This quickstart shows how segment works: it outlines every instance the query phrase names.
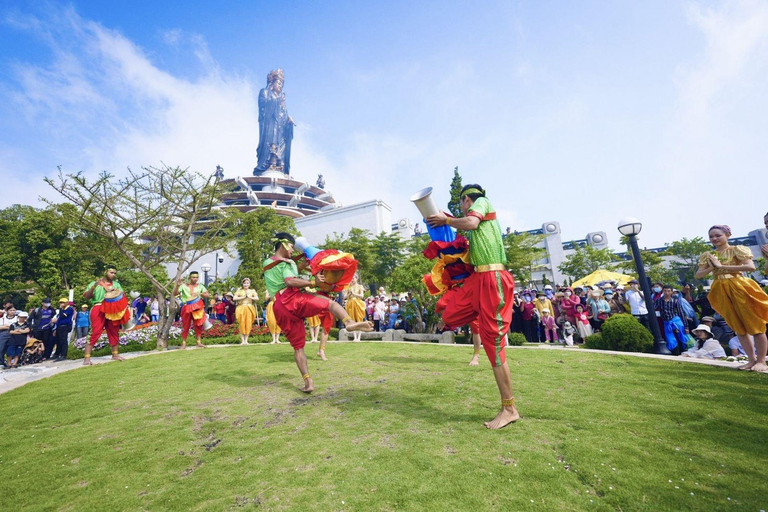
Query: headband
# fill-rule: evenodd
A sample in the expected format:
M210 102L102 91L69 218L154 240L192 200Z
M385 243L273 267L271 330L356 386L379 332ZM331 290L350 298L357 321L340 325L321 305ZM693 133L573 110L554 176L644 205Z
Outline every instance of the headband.
M718 229L724 232L727 237L730 237L732 233L730 227L726 225L714 225L708 230L710 231L714 229Z
M470 188L461 193L461 197L463 197L470 194L478 194L484 197L485 193L485 192L479 189L475 188Z

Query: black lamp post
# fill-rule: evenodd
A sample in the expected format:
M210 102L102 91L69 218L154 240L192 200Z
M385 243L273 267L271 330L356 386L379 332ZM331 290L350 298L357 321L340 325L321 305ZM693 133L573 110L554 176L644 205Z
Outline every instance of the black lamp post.
M204 284L206 287L209 283L208 282L208 273L211 269L210 265L206 263L206 264L201 265L201 269L203 270L204 274Z
M661 333L655 313L655 310L651 296L652 295L639 249L637 241L637 236L640 232L642 228L642 223L636 218L628 217L623 219L619 222L618 229L621 234L628 237L645 302L648 313L648 322L654 338L654 352L658 354L663 354L667 355L671 354Z

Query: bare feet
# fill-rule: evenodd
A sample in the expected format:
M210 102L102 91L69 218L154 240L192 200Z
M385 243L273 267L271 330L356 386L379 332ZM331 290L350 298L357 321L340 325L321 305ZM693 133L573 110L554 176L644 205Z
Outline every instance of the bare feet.
M326 361L328 360L325 354L325 351L321 349L321 350L318 351L317 354L321 359L321 360Z
M755 363L750 369L752 370L750 371L760 372L764 372L768 371L768 366L764 363Z
M242 340L241 345L249 345L249 342L247 341L243 341Z
M197 346L195 347L200 348L206 348L208 347L201 343L199 343L195 345Z
M738 367L739 370L751 370L757 363L757 361L751 361L746 364Z
M373 323L369 321L364 321L362 322L351 322L345 325L347 331L353 332L355 331L366 332L373 332Z
M479 364L479 354L475 354L472 358L470 362L469 361L469 366L478 366Z
M311 393L315 389L313 385L313 381L311 378L307 378L306 380L305 378L305 384L304 388L300 388L301 391L305 393Z
M185 350L187 348L186 343L184 340L181 345L180 349Z
M120 361L124 361L125 359L125 358L119 355L114 355L110 358L113 360Z
M83 365L88 366L93 365L92 361L89 359L84 359L83 364Z
M498 414L492 421L483 423L489 429L500 429L518 420L520 417L516 407L512 406L510 407L503 407Z

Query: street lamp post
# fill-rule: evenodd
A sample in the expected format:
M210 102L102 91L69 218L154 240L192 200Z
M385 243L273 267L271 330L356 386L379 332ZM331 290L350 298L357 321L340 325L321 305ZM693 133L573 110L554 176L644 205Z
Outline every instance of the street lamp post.
M206 263L206 264L201 265L201 268L204 273L204 284L206 287L209 283L208 282L208 273L211 269L210 265Z
M655 310L651 296L652 295L637 241L637 236L640 232L642 228L642 223L637 219L632 217L628 217L621 220L618 225L618 229L621 234L628 237L645 302L648 313L648 322L654 338L654 352L658 354L671 354L667 348L666 343L661 333L655 313Z

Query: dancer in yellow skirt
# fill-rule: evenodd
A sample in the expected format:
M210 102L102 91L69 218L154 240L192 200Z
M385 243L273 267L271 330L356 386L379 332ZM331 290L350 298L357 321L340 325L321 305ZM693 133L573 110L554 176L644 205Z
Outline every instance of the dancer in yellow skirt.
M259 300L256 290L250 288L251 282L250 278L244 278L241 283L242 287L235 292L233 299L237 305L235 315L238 325L239 335L241 340L241 344L247 345L249 336L256 317L255 303Z
M307 318L307 323L309 327L311 338L309 341L310 343L317 342L321 325L321 321L318 315Z
M274 297L270 298L267 291L267 297L269 301L266 310L266 316L268 328L272 336L272 340L271 344L280 344L279 337L281 330L277 322L273 311L274 301Z
M730 246L727 241L731 234L730 227L723 225L715 225L709 229L710 242L715 246L716 251L706 253L701 256L695 278L702 278L713 272L714 278L708 298L711 305L725 320L738 337L750 361L739 369L767 372L766 359L766 352L768 348L768 339L765 332L768 321L768 297L755 281L744 276L742 272L751 272L756 269L751 251L743 246Z
M365 318L365 305L362 299L365 292L365 286L359 283L359 274L356 273L353 278L348 289L346 290L347 298L345 309L348 315L352 318L354 322L362 322ZM360 331L353 331L354 341L360 341L362 332Z

